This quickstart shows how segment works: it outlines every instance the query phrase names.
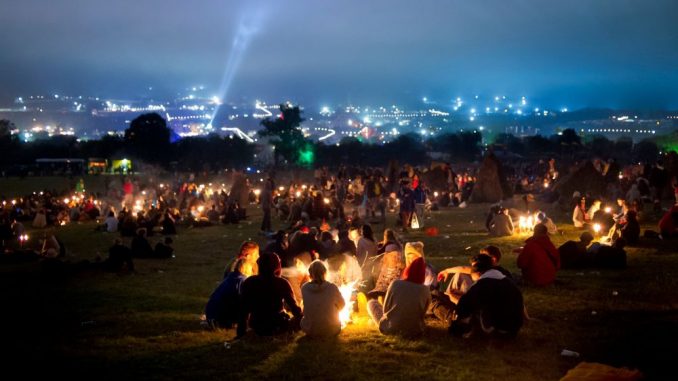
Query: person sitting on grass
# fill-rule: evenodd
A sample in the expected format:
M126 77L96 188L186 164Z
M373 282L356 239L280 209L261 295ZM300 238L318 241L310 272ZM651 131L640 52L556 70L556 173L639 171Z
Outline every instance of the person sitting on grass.
M471 257L471 266L456 266L443 270L438 273L438 281L442 283L451 273L453 277L449 284L445 293L454 304L458 303L459 299L476 281L471 278L473 273L472 268L473 261L476 257ZM479 251L479 255L486 255L490 257L492 261L493 269L497 270L509 279L513 279L512 273L499 264L502 256L501 250L497 246L489 245Z
M475 332L489 334L502 337L514 337L522 326L524 315L523 297L516 285L503 274L494 268L492 259L486 255L477 255L471 268L474 274L478 279L460 299L456 309L456 318L449 327L450 334L467 338L472 336Z
M301 308L297 305L293 291L288 281L281 277L281 265L280 258L275 254L266 254L259 257L257 263L260 273L246 279L241 286L241 313L238 321L237 332L237 338L244 337L248 326L253 329L256 334L263 336L270 336L290 332L297 329L302 316ZM283 307L283 305L287 306L287 311ZM288 310L293 316L291 319Z
M145 228L139 228L137 232L136 236L132 239L131 246L133 256L137 258L150 258L154 256L153 250L146 236L147 232Z
M114 210L110 210L107 217L104 221L103 226L105 230L105 231L110 233L114 233L118 231L118 227L119 221L115 216Z
M424 246L423 242L418 241L416 242L410 242L406 243L404 253L405 251L405 268L409 267L409 266L416 258L420 258L424 259ZM437 279L437 271L429 264L425 262L425 279L423 284L432 289L436 289L438 284Z
M215 328L232 328L236 324L241 313L241 305L240 298L241 286L247 277L243 272L246 265L245 259L238 259L234 264L234 270L227 275L211 295L205 308L205 313L207 321L210 327Z
M659 222L658 226L662 239L673 239L678 238L678 204L676 204L667 212L664 215Z
M582 268L588 266L590 257L587 253L587 249L595 237L590 232L586 231L580 235L579 241L575 241L569 240L559 247L558 250L560 256L562 268Z
M311 281L304 284L301 288L304 310L304 315L300 324L302 329L308 336L315 337L329 337L338 335L341 331L341 323L339 319L339 312L345 307L345 302L337 286L325 280L327 269L322 261L316 260L309 267L309 272Z
M175 221L175 220L169 211L169 210L165 212L162 223L162 234L167 235L176 235L177 233Z
M226 278L229 273L234 270L234 266L238 259L245 259L245 266L242 272L247 276L255 275L258 271L258 258L260 257L259 252L259 246L256 242L248 240L242 243L239 249L238 255L227 264L224 273L224 278Z
M113 245L109 250L108 257L103 263L102 267L105 271L117 273L125 271L134 272L134 266L131 249L123 245L122 240L118 238L116 238Z
M517 259L517 265L522 271L523 279L526 283L537 286L545 286L549 285L555 281L556 273L560 266L560 257L558 251L550 240L546 226L542 224L537 224L534 228L533 236L527 239L525 245L520 252Z
M513 235L514 225L508 210L507 208L501 208L499 213L495 214L492 219L489 225L489 229L490 235L495 236L509 236Z
M173 254L174 250L172 246L173 241L171 237L165 237L163 242L158 242L155 247L154 252L154 258L171 258L175 256Z
M368 302L367 306L368 312L373 321L378 324L380 332L387 335L401 335L407 337L415 337L423 334L425 327L424 319L431 300L431 295L428 287L424 285L426 274L426 264L423 257L418 257L411 262L404 272L403 279L393 281L386 292L383 307L378 300L373 299Z
M639 238L641 229L637 217L637 213L633 210L629 210L626 214L626 224L622 227L620 231L621 237L625 240L628 245L634 245L638 243Z

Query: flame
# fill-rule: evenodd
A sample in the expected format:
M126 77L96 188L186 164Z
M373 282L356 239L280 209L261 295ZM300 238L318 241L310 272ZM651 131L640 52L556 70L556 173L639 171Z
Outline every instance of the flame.
M339 319L341 323L341 327L344 328L351 320L351 313L353 310L354 301L352 301L352 296L355 285L358 281L355 281L339 286L339 290L345 303L345 305L343 309L339 311Z

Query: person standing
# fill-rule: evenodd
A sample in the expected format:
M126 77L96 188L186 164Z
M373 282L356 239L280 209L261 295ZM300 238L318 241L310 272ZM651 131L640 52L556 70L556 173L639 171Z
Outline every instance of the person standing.
M265 183L264 188L260 195L260 201L262 208L263 214L263 218L260 230L264 234L272 231L271 224L271 208L273 201L273 184L272 179L268 178Z

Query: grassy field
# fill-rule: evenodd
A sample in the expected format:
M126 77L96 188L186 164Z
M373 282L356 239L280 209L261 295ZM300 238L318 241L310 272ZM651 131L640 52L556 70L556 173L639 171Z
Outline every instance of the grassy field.
M208 297L221 278L223 268L245 238L258 238L259 210L251 210L251 220L240 225L180 230L175 242L176 258L171 260L136 260L138 273L124 276L86 272L65 280L45 280L36 264L0 265L0 297L4 345L14 355L4 359L27 376L36 373L65 374L72 378L115 379L347 379L557 380L580 361L598 361L617 366L638 367L651 379L669 379L678 335L678 253L669 247L630 248L628 270L560 271L556 285L544 289L522 288L531 319L513 342L500 342L484 339L461 340L448 337L444 326L432 320L424 338L413 341L379 335L374 323L361 322L348 326L335 341L312 341L300 334L273 338L249 336L226 347L223 343L234 338L233 330L207 331L198 323ZM420 231L405 235L404 240L423 240L428 259L438 268L467 263L469 256L488 243L498 245L504 254L503 265L516 272L514 248L520 246L525 237L489 239L482 229L486 204L462 209L434 212L426 223L440 228L439 237L427 237ZM114 235L94 231L93 224L71 224L58 230L71 262L105 255ZM566 227L564 234L552 238L557 245L580 234ZM563 357L559 354L564 348L582 353L580 358ZM384 229L376 225L378 235Z

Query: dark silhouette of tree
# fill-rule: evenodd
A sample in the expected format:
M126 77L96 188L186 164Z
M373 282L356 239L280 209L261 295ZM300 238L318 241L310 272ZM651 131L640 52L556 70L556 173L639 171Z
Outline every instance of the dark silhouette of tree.
M125 135L124 139L128 150L131 155L152 163L166 163L171 156L170 130L167 126L166 122L158 113L147 113L139 116L132 121L129 128L125 131Z
M184 138L176 143L176 149L179 165L179 169L193 170L214 169L230 167L237 167L241 168L252 164L255 147L253 144L249 144L244 140L236 137L232 138L227 137L225 138L214 134L206 137L196 137Z
M650 163L654 163L657 159L659 155L659 150L656 144L649 140L644 140L634 145L633 150L633 156L636 161Z
M13 122L10 121L6 119L0 119L0 139L9 139L11 136L11 131L16 128Z
M285 159L288 163L298 164L300 159L305 158L308 152L308 143L300 129L301 124L304 120L301 116L301 109L297 106L291 106L281 103L280 108L281 114L277 117L273 119L269 118L264 119L260 124L265 128L257 133L262 137L268 137L275 150L274 157L275 166L278 166L281 158Z
M525 154L526 149L525 144L522 139L517 137L512 134L500 133L495 138L494 144L502 146L508 151L512 153L521 155Z

